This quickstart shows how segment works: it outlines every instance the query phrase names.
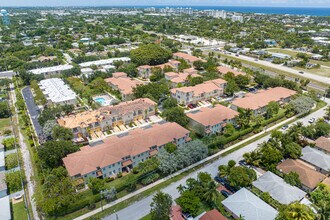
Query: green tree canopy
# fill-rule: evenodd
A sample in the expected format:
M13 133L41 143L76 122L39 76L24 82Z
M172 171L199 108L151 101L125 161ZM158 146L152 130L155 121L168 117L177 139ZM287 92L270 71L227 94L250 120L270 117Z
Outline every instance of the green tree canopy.
M132 62L138 65L155 65L162 64L166 62L170 59L172 55L170 51L164 48L157 44L148 44L146 45L142 45L138 48L131 51L130 56Z
M152 203L150 204L151 208L150 214L152 220L156 220L160 219L169 220L170 218L170 211L172 203L173 202L171 197L170 195L159 191L154 195Z

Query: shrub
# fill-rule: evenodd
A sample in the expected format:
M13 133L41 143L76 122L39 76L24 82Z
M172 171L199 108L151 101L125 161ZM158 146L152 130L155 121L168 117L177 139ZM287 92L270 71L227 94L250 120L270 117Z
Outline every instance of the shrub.
M14 168L18 166L17 153L15 153L7 155L5 159L6 169L9 169L7 170Z
M155 174L152 174L142 179L141 182L143 185L147 185L154 182L159 179L160 175L157 173L153 173Z
M117 174L117 178L121 178L122 176L122 172L120 172Z

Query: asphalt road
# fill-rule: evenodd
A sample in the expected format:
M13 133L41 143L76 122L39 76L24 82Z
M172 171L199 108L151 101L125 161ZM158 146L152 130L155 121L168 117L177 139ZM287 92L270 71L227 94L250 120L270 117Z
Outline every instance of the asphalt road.
M171 195L173 200L179 197L179 192L178 194L177 188L180 184L185 185L185 181L189 178L197 178L197 174L200 172L206 172L210 173L213 177L217 175L218 171L218 166L220 165L227 164L229 160L234 160L237 162L242 159L242 156L244 153L252 151L258 147L258 144L268 140L270 138L270 134L264 137L220 159L190 174L186 177L164 188L162 191ZM150 213L150 203L151 205L153 194L123 209L104 218L106 220L133 220L141 218ZM318 118L323 117L325 112L325 107L311 114L304 118L299 120L305 125L309 124L308 120L313 117ZM330 100L327 99L328 106L330 104ZM117 213L118 219L116 216Z
M242 55L240 55L239 58L240 59L251 62L256 64L260 64L266 66L288 72L298 76L307 78L323 83L330 84L330 76L328 77L321 76L304 71L304 74L299 73L300 71L294 69L281 65L274 64L270 62L261 60L255 61L255 58L250 57ZM236 58L236 56L234 55L226 55Z
M28 111L29 114L33 124L33 126L38 138L42 133L42 128L38 121L39 114L38 110L38 106L35 103L30 87L26 87L22 89L23 98L24 98Z

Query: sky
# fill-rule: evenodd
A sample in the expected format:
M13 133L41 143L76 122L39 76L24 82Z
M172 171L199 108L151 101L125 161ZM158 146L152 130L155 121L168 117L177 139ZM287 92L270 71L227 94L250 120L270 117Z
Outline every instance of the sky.
M0 7L13 6L142 6L151 5L155 6L158 5L181 6L258 6L291 7L330 7L330 0L91 0L26 0L0 0Z

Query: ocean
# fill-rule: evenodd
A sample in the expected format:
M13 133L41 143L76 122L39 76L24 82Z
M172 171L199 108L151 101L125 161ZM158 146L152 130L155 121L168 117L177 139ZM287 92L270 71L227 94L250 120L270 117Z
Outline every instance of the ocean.
M214 10L223 10L232 12L251 13L275 14L280 14L301 15L322 16L330 16L330 8L324 7L320 8L296 7L254 7L232 6L168 6L169 7L177 8L180 7L186 8L189 7L194 9L203 10L213 9ZM167 6L164 6L154 6L152 7L158 8L163 8ZM150 7L152 6L142 6L145 7Z

